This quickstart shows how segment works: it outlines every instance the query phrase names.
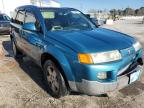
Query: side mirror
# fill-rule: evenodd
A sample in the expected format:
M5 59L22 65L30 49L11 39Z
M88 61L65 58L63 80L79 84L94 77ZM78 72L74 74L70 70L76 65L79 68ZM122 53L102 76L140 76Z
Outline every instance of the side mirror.
M30 31L37 31L37 29L34 23L25 23L24 25L23 23L22 29Z
M90 14L86 14L85 13L86 17L90 19Z
M90 18L90 19L94 25L95 24L98 28L100 26L98 22L99 21L93 18Z

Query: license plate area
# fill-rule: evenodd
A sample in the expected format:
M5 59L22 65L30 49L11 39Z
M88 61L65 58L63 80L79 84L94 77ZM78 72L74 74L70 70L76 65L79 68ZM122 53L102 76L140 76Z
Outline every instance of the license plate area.
M142 70L138 70L136 71L131 74L130 75L130 83L129 81L130 84L134 82L139 79L139 78L141 71Z

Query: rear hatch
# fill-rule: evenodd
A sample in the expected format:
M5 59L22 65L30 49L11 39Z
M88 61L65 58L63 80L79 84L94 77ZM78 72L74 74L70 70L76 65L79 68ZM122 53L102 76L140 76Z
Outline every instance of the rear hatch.
M10 27L10 23L9 18L6 18L8 17L4 15L0 15L0 27Z

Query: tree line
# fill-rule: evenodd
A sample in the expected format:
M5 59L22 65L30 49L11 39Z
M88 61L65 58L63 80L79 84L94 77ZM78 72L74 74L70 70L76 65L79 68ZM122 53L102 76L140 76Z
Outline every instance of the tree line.
M144 16L144 7L142 7L138 9L133 9L129 7L128 8L122 9L113 9L109 11L107 10L99 10L91 9L87 12L90 13L95 13L93 14L102 13L108 13L113 16L119 15L120 16Z
M113 16L119 15L120 16L144 16L144 7L142 7L138 9L134 9L127 7L129 8L127 8L123 10L117 9L119 10L114 9L110 10L110 14Z

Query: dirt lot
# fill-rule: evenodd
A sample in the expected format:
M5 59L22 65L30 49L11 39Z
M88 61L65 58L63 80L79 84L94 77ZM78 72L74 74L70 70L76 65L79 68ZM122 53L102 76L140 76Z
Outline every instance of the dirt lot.
M26 56L23 60L17 61L12 57L11 45L10 44L9 36L2 36L1 34L0 39L0 108L14 107L15 108L21 108L25 107L30 108L80 108L132 108L144 108L144 74L141 79L141 80L130 86L124 89L108 94L108 96L99 97L97 96L88 96L83 94L73 93L60 99L55 99L50 96L46 91L45 93L45 87L43 82L42 73L41 69L32 62ZM135 36L143 45L144 47L144 23L143 26L139 20L119 21L114 24L115 25L108 26L104 26L104 27L112 29L126 33Z

